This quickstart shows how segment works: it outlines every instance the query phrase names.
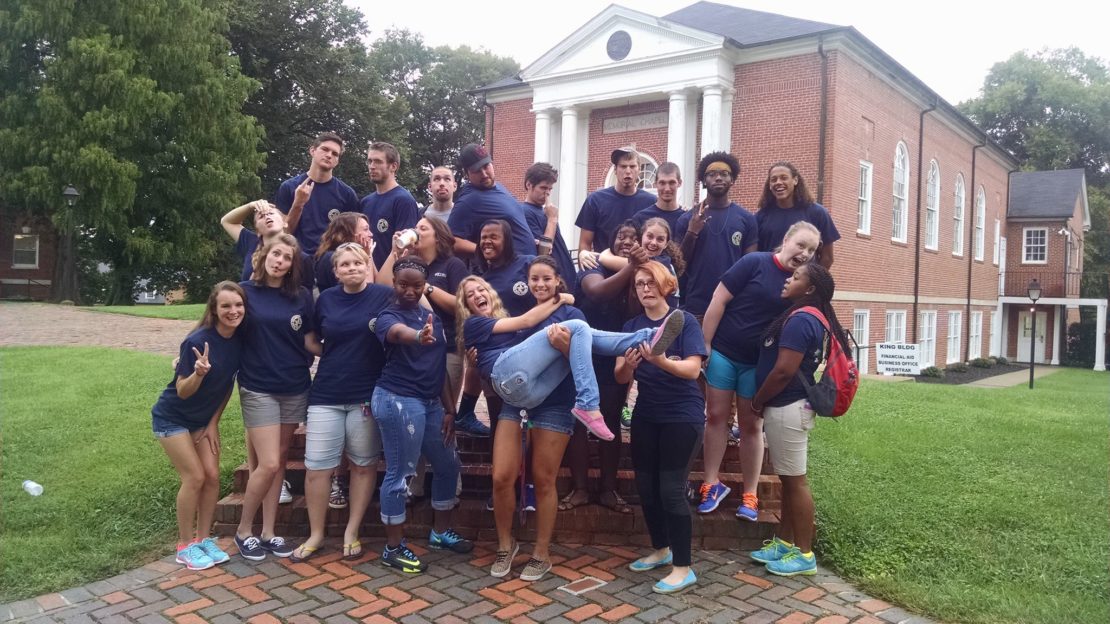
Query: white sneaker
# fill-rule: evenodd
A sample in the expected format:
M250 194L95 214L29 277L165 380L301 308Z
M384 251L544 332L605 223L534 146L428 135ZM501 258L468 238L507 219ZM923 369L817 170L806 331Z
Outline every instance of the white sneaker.
M279 504L287 504L292 502L293 497L290 491L290 484L287 480L283 480L281 490L279 497Z

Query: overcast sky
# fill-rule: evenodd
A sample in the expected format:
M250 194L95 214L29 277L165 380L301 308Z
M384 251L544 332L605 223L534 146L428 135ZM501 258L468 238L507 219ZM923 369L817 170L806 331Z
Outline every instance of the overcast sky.
M842 2L795 0L789 2L762 0L717 0L721 3L855 28L954 105L977 95L991 66L1018 51L1077 46L1090 56L1110 59L1110 3L1084 0L1057 5L1044 2L981 0L936 0L932 3L852 0ZM514 57L524 68L613 2L602 0L477 0L473 1L413 0L344 0L364 12L373 39L392 26L421 33L427 44L480 47L500 55ZM615 3L659 17L693 3L693 0L628 0Z

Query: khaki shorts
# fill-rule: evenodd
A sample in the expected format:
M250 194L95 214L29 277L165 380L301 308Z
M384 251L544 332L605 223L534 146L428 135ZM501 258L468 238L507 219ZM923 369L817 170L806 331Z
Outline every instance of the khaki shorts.
M241 409L245 427L250 428L283 424L298 424L305 423L308 405L308 390L300 394L286 395L280 395L256 392L239 387Z
M766 406L763 413L765 431L769 455L776 474L786 476L799 476L807 474L808 433L815 425L815 413L804 398L788 405L779 407Z

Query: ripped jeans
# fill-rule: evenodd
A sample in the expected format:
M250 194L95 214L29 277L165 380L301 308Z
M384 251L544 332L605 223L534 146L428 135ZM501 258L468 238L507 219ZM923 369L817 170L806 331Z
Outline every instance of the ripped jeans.
M399 395L379 387L375 388L371 402L371 410L381 433L381 441L386 461L386 472L380 490L381 519L384 525L402 525L406 519L406 499L409 481L416 473L416 466L421 453L426 457L433 470L431 501L433 509L440 511L452 510L457 504L456 485L460 470L460 461L454 444L449 447L444 444L442 430L444 412L439 399L426 399Z

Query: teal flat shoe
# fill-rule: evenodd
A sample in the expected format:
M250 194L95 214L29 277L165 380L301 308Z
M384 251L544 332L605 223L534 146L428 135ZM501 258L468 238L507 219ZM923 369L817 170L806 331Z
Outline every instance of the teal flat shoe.
M695 584L697 580L696 576L691 569L683 581L674 585L668 584L661 581L657 582L652 588L655 593L664 594L672 594L680 592Z
M629 564L629 570L636 572L642 572L649 571L672 564L673 558L673 553L668 553L668 555L663 559L657 562L651 563L644 562L643 559L639 559Z

